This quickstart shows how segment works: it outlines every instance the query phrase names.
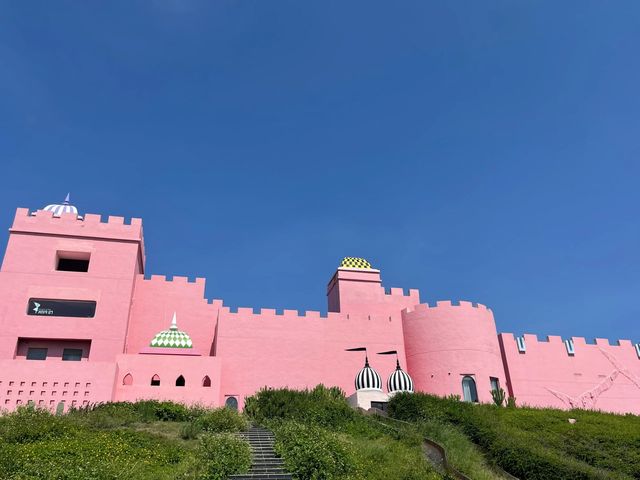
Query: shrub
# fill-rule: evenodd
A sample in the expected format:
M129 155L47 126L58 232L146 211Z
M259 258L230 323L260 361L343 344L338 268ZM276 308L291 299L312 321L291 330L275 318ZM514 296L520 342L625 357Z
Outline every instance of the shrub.
M307 425L294 421L270 423L276 434L275 450L283 457L287 469L298 478L312 480L327 480L347 478L358 473L353 448L347 443L340 440L337 435L314 425Z
M227 408L218 408L220 409L211 410L198 416L193 422L197 428L201 431L212 433L225 432L236 432L244 430L248 427L248 423L244 417L237 412Z
M224 480L229 475L236 473L242 473L248 471L251 464L251 452L249 444L245 441L231 434L206 434L200 437L198 446L196 450L197 464L197 478L211 480Z
M51 414L48 410L27 406L25 407L20 407L15 411L0 417L0 440L9 443L23 444L45 439L59 438L75 430L75 426L66 421L61 417Z
M494 404L498 406L502 406L504 404L506 395L504 389L500 388L498 389L493 389L490 391Z

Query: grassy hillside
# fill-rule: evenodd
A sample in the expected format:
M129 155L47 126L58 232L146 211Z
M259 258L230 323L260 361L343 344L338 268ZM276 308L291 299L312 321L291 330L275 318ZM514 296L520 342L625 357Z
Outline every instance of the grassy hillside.
M422 437L414 430L396 432L373 418L367 417L349 407L341 391L320 386L310 391L276 390L263 390L246 400L246 412L255 422L265 425L276 433L276 449L282 456L288 469L300 479L321 479L325 480L342 479L400 480L437 479L442 478L425 459L422 450Z
M228 433L246 428L246 419L229 409L207 410L163 402L146 401L137 403L116 403L100 405L90 409L73 411L63 416L55 416L44 410L26 407L0 418L0 477L4 480L29 480L33 479L62 480L80 480L205 479L222 480L230 473L246 471L250 463L250 450L247 443Z
M472 477L477 478L457 450L456 442L464 435L478 446L490 463L494 462L510 473L522 479L625 479L640 478L640 417L629 415L618 415L580 410L567 411L548 409L518 408L506 408L493 405L478 405L421 394L402 394L396 396L389 405L391 417L413 422L427 435L439 441L447 448L450 458L457 467ZM454 434L454 441L448 442L446 434L442 439L442 430ZM576 419L576 424L569 423L569 418Z

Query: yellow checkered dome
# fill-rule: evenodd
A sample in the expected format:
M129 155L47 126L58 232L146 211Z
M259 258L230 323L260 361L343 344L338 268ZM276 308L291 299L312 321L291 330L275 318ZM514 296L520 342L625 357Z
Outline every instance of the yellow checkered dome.
M351 257L344 257L340 264L340 268L348 268L367 269L371 269L373 268L369 262L365 258Z

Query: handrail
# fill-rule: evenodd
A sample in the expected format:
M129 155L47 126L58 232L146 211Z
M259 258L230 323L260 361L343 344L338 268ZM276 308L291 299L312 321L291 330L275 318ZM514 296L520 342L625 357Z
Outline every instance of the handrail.
M449 461L444 447L435 441L427 437L423 434L423 441L438 452L442 459L442 464L446 472L450 475L459 480L472 480L471 478L456 469ZM365 411L366 414L375 416L413 427L416 425L406 421L393 418L387 416L386 412L372 407L369 411ZM500 468L500 474L511 480L519 480L518 478ZM391 426L382 421L376 419L372 419L380 424L398 431L398 429Z

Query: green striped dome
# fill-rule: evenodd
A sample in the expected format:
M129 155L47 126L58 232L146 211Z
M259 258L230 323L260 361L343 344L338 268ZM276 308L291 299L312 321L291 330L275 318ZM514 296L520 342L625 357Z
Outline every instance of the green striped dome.
M193 347L193 344L191 339L187 333L178 329L176 319L176 314L174 313L173 319L170 327L168 330L164 330L155 335L155 336L150 343L150 347L167 348L174 348L189 349Z

